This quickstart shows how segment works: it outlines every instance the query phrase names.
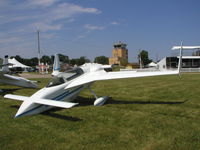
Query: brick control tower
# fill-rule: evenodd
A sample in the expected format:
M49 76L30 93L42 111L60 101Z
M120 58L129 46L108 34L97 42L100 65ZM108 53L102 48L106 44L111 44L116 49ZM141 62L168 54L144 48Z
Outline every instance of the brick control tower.
M113 57L109 58L109 64L111 65L116 64L121 65L121 61L122 59L126 59L128 63L128 49L126 47L127 45L125 43L119 42L113 45L112 56Z

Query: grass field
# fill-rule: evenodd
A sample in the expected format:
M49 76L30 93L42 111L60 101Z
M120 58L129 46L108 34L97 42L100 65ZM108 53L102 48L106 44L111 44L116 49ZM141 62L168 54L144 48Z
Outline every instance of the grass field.
M109 96L110 98L103 107L93 107L94 98L87 90L83 91L75 101L81 104L71 109L54 109L48 112L41 114L32 116L28 116L15 119L13 118L19 107L21 102L4 99L0 94L0 150L7 150L11 149L18 150L43 149L41 150L57 149L64 149L77 150L81 149L88 150L109 150L117 149L121 150L125 149L132 150L200 150L200 74L184 74L180 80L177 76L165 76L141 78L127 79L107 81L97 82L92 86L93 90L100 96ZM1 85L0 89L8 90L7 93L29 96L35 92L35 89L25 89L12 86ZM39 87L43 87L48 81L48 79L39 79L41 82Z

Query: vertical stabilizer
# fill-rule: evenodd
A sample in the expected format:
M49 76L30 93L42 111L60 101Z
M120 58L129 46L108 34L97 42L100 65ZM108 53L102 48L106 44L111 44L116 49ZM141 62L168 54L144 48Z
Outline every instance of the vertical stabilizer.
M52 76L53 74L53 76L57 76L60 72L60 66L59 55L57 54L55 54L53 68Z
M6 55L4 59L3 64L2 71L5 72L9 72L8 63L9 65L8 60L8 55Z
M183 47L183 43L181 41L180 51L179 60L178 67L179 77L181 77L181 74L180 74L182 66L182 53Z

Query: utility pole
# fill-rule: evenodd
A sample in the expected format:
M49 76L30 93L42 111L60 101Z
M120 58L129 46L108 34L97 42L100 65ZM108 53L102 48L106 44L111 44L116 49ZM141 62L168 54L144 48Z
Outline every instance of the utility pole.
M142 64L141 53L141 49L139 49L139 59L140 69L142 69Z
M41 72L40 67L40 39L39 30L37 31L38 45L38 64L39 74Z

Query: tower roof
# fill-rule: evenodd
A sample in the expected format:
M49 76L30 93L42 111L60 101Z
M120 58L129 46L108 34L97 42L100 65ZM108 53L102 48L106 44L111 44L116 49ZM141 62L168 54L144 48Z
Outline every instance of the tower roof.
M115 49L119 48L126 49L127 44L123 43L120 41L119 42L114 44L113 46Z

